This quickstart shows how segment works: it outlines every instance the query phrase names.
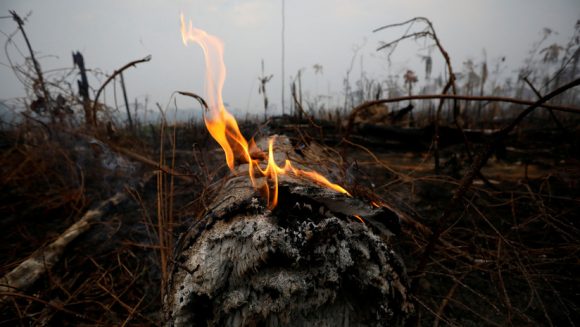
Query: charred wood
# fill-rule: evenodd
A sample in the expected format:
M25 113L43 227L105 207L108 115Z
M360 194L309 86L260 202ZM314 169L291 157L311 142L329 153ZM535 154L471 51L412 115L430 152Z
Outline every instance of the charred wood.
M181 236L175 249L173 269L164 301L164 311L168 326L256 326L309 326L377 326L402 324L414 308L407 296L407 278L404 265L389 243L389 235L396 233L399 218L385 207L374 206L361 200L346 196L292 176L280 176L280 192L278 206L271 210L266 207L243 171L246 167L240 166L239 175L230 179L203 219L193 223L189 230ZM284 157L283 151L278 151L277 155Z

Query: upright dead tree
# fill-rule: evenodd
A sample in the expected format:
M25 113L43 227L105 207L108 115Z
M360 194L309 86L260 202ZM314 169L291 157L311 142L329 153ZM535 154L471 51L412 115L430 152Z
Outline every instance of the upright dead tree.
M266 76L264 70L264 62L262 59L261 64L262 74L258 79L260 82L259 91L258 89L259 93L263 95L264 107L264 121L268 120L267 119L267 114L269 103L269 102L266 91L266 84L272 79L273 75L270 75Z
M24 27L24 21L16 12L11 10L10 13L13 19L17 24L20 31L24 39L27 46L34 69L36 74L36 78L33 84L34 84L33 91L36 93L37 99L35 102L37 107L43 107L46 111L50 113L52 118L52 99L49 91L46 84L45 78L41 69L40 64L36 58L29 39L25 31Z
M413 309L407 296L407 277L403 264L388 244L389 232L398 226L398 217L389 209L344 195L293 175L279 175L279 202L273 210L268 209L252 186L247 174L247 165L240 165L214 201L207 215L199 221L193 222L189 230L181 236L175 251L174 262L164 301L164 312L168 326L368 326L381 326L402 324ZM278 138L274 156L278 162L296 155L287 139ZM302 151L308 159L309 151Z
M131 115L128 98L127 97L127 93L123 74L121 71L120 76L120 78L121 86L123 94L126 110L128 123L131 130L134 130L133 122L131 116Z
M81 80L77 80L78 90L79 88L79 94L82 98L83 102L83 107L85 115L85 122L88 128L94 126L94 122L92 120L93 116L92 111L92 107L90 98L89 93L89 85L84 62L84 58L82 54L78 51L72 53L73 61L74 65L79 68Z

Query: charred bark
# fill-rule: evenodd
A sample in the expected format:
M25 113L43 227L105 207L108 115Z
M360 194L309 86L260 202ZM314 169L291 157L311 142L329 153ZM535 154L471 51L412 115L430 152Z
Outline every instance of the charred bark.
M278 206L272 210L267 209L260 197L254 190L246 174L240 174L229 181L215 201L209 213L182 235L177 245L173 269L164 301L164 311L168 326L198 325L203 326L364 326L401 325L413 308L407 296L407 277L403 263L388 244L389 232L398 226L398 217L388 209L375 206L291 176L281 176ZM358 220L362 217L365 223Z

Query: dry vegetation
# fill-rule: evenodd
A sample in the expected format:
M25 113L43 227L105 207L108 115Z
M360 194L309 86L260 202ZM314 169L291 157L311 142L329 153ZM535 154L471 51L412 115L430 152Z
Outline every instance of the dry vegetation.
M321 108L304 100L293 86L293 114L260 122L249 120L240 122L244 135L287 134L300 152L317 142L328 160L318 163L341 173L333 178L357 196L387 203L401 213L402 233L393 240L411 276L416 313L412 324L420 326L523 325L571 326L580 321L578 294L580 287L580 229L580 140L578 94L579 25L568 46L557 48L539 46L531 52L542 59L529 62L517 81L491 86L487 65L466 64L463 80L457 78L430 22L422 17L404 23L424 24L425 30L412 31L387 46L412 38L428 38L446 61L449 79L435 79L424 90L440 87L436 94L413 94L414 73L405 74L403 88L396 81L359 81L357 90L346 87L344 108ZM155 122L146 121L141 112L125 123L118 107L98 101L98 95L138 62L129 63L110 76L99 89L80 94L70 85L77 82L78 65L55 76L45 76L31 50L21 64L11 63L29 95L5 107L14 109L14 120L2 119L0 133L0 226L3 235L0 244L0 276L5 276L25 260L40 254L71 225L84 217L91 208L100 207L102 214L90 220L90 229L71 240L54 264L46 263L46 270L24 288L0 287L0 325L160 325L162 295L177 236L206 213L208 203L228 175L225 161L200 120L170 124L163 117ZM21 20L12 14L20 29L8 37L8 45L24 32ZM117 204L102 203L120 192L125 199ZM398 105L412 99L412 108L401 114Z

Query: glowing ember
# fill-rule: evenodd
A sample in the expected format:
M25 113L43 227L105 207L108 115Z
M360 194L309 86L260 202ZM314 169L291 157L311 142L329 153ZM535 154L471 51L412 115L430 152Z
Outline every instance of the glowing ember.
M203 116L206 126L212 136L224 150L228 167L233 170L235 166L236 159L249 164L249 174L253 186L265 193L268 200L268 206L273 209L278 203L278 175L289 174L310 180L344 194L350 195L344 188L329 181L323 176L313 171L306 171L295 168L287 159L283 167L278 166L275 161L273 151L274 138L270 138L267 164L265 169L259 166L259 160L253 159L250 151L255 145L251 139L250 143L241 134L236 120L224 107L222 97L222 90L226 74L226 70L223 58L224 49L222 40L200 29L193 28L191 20L187 27L182 13L181 18L181 33L183 42L186 46L190 41L199 44L204 52L206 67L206 99L208 103L209 111ZM258 178L265 177L266 182L259 183ZM272 182L271 188L267 182Z

